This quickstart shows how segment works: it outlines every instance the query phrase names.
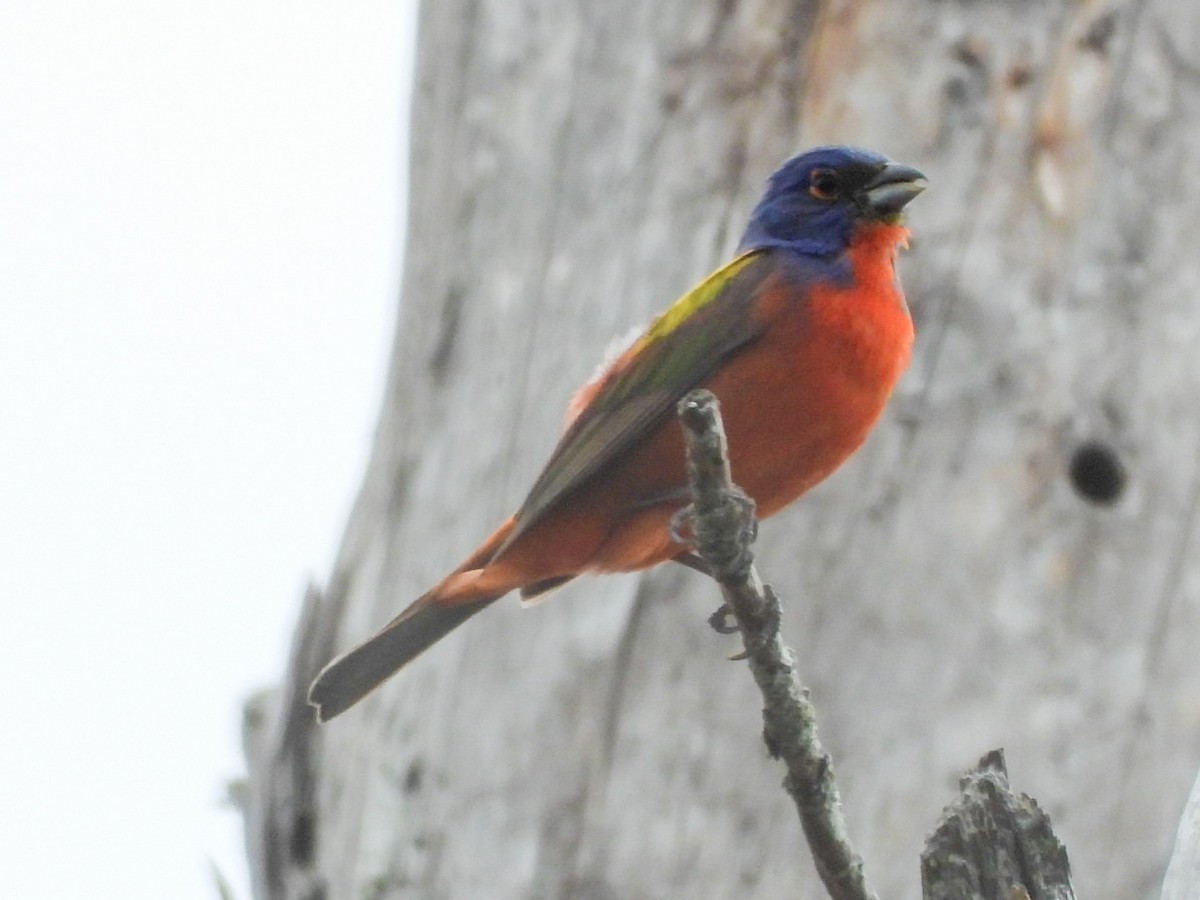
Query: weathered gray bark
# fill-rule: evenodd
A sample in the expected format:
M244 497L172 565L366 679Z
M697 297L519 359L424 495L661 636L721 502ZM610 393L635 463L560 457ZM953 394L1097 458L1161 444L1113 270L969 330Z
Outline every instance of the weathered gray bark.
M424 3L413 131L411 221L401 322L376 447L327 598L301 624L320 633L297 640L347 646L379 625L447 570L516 505L551 446L570 386L586 378L610 338L659 309L728 254L765 175L794 150L832 140L868 145L927 171L932 187L913 207L914 248L900 264L918 327L916 358L884 423L849 467L761 530L758 565L789 603L786 624L839 770L849 826L883 897L917 896L919 848L967 762L1000 744L1068 848L1081 897L1154 897L1200 752L1200 577L1195 516L1200 497L1200 314L1200 178L1200 7L1190 0L1030 3L551 0ZM643 576L578 581L532 612L506 601L463 628L361 707L321 730L292 712L312 662L307 650L258 728L250 845L261 897L480 897L820 897L775 766L763 757L754 685L721 658L731 647L704 624L717 593L703 578L675 567Z
M1193 787L1179 825L1174 849L1163 884L1160 900L1193 900L1200 895L1200 776Z
M1031 797L1011 791L1002 750L989 752L960 782L960 796L945 811L921 854L923 898L932 900L1075 900L1066 850L1053 832L1049 817Z

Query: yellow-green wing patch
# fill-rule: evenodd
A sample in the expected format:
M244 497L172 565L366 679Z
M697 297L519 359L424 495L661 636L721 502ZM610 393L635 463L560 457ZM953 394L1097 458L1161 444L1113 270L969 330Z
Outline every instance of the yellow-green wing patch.
M757 253L747 253L739 256L721 268L716 270L691 290L678 299L651 323L644 334L636 340L634 346L639 349L649 344L664 339L695 314L720 297L731 282L761 254Z
M773 269L770 250L744 254L712 274L658 317L633 345L622 371L610 378L568 428L516 516L515 526L497 556L562 500L648 436L687 391L705 381L726 358L759 336L762 327L752 314L756 291Z

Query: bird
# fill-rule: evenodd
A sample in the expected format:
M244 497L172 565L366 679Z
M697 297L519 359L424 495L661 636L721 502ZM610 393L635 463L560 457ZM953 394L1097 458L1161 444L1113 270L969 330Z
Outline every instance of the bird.
M512 590L528 602L582 574L637 571L691 554L671 521L689 501L683 435L673 413L679 400L695 388L707 388L721 403L733 481L754 501L759 520L778 512L828 476L864 442L909 361L914 338L911 316L894 266L898 250L908 245L903 210L928 184L922 172L865 149L838 145L813 148L787 160L768 180L733 258L666 309L624 350L581 387L569 402L564 432L521 506L457 567L371 637L326 665L311 684L308 699L322 723L344 712L444 636Z

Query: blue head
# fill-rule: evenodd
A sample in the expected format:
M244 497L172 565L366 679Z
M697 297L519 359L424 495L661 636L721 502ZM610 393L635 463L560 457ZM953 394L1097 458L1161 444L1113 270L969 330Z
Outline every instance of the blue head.
M871 151L844 146L828 146L813 149L790 159L770 177L765 193L754 210L740 245L740 251L773 247L789 248L811 256L831 257L846 249L855 225L862 221L897 222L904 206L926 187L924 176L917 170L890 162L884 157Z

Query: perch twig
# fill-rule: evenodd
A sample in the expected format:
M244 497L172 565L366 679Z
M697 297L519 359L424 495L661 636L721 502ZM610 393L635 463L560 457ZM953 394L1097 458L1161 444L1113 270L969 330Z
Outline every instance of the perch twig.
M746 657L764 700L764 740L771 755L783 761L788 772L783 785L795 803L820 877L833 900L878 900L865 878L862 861L850 843L831 761L818 739L815 711L795 669L793 652L783 644L779 628L782 609L771 587L763 584L754 566L751 545L757 532L753 501L732 483L724 435L716 398L706 390L689 392L676 409L684 427L692 504L684 513L696 551L707 565L743 635Z

